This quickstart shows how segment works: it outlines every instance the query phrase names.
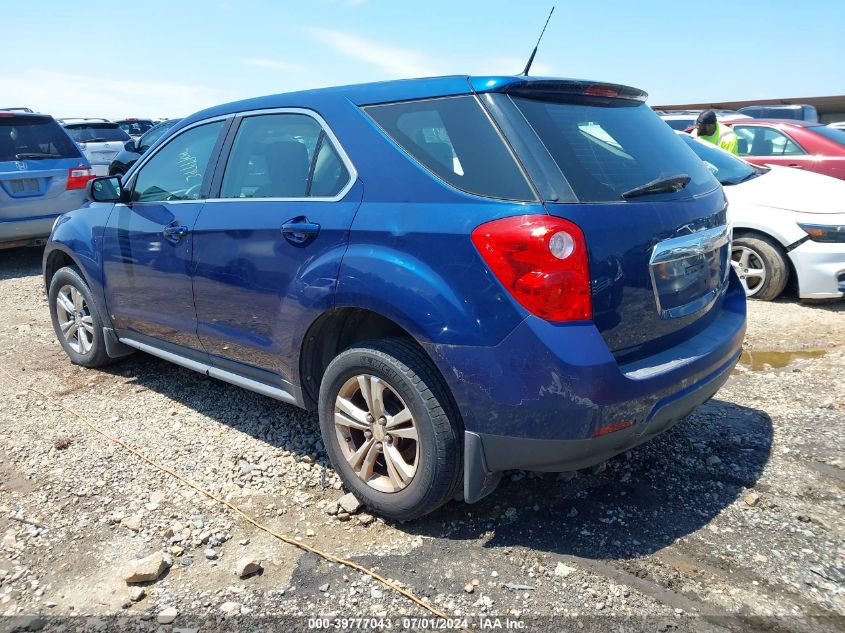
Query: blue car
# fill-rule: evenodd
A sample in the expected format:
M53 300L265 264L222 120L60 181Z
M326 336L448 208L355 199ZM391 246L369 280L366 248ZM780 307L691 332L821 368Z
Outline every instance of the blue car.
M348 489L372 509L391 519L416 518L459 496L473 503L492 491L506 470L568 471L595 465L666 430L719 390L738 359L745 328L745 295L729 264L730 234L723 191L708 169L645 103L645 92L621 85L564 79L454 76L323 89L258 98L208 109L182 120L152 146L123 177L96 178L89 186L90 207L64 215L55 227L44 254L44 274L55 333L73 363L95 368L138 350L317 413L328 456Z
M50 116L24 111L0 111L0 248L43 244L49 234L56 217L62 213L79 208L87 201L86 184L93 176L90 165L74 142L57 122Z

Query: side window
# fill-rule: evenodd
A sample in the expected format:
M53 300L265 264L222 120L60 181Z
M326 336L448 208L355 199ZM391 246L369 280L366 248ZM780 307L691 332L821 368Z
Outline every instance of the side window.
M775 157L779 156L802 155L806 153L797 144L784 134L772 128L760 126L735 126L734 129L740 139L745 138L749 139L748 156L766 156Z
M220 198L283 198L330 197L340 192L349 180L349 173L319 123L309 115L289 113L248 116L240 124L224 174Z
M371 106L364 109L380 127L413 158L444 181L461 190L488 197L518 200L533 200L535 196L500 136L473 96L460 96Z
M173 138L142 167L134 184L132 200L136 202L145 202L191 200L199 199L203 181L216 143L224 122L218 121L193 128Z

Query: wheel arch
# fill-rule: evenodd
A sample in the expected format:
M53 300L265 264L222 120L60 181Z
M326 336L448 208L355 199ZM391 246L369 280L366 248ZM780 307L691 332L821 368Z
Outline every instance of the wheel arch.
M328 364L341 352L363 341L389 338L400 339L410 343L431 365L449 398L454 411L459 415L455 399L439 365L426 350L425 345L420 341L405 327L394 320L370 309L348 306L327 310L313 321L302 340L299 358L299 366L303 403L306 409L314 410L318 401L320 384Z
M789 245L777 236L758 228L743 225L741 226L735 226L733 230L733 238L742 237L750 237L764 240L770 243L781 255L786 263L788 271L787 288L794 287L797 293L799 291L800 281L797 272L787 249Z

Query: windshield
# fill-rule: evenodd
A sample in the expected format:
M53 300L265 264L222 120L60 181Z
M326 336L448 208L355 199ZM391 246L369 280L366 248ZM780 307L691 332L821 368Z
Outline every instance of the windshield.
M512 99L535 131L573 190L580 202L608 202L625 200L622 194L663 179L690 176L685 187L654 190L652 194L658 199L674 199L685 198L711 191L718 186L714 177L668 126L645 104L628 100L565 96L549 101L547 92L542 99L520 96Z
M181 120L179 119L172 119L160 123L152 127L140 140L139 147L145 150L152 146L164 133Z
M47 117L12 116L0 118L0 161L32 160L54 158L73 158L80 157L79 150L54 119Z
M126 121L118 121L117 123L122 130L128 134L139 136L153 127L153 122L149 120L128 120Z
M710 143L697 140L686 134L680 134L682 139L704 163L722 185L731 185L748 180L755 176L768 170L757 168Z
M845 130L837 128L833 128L825 125L821 125L808 128L810 130L842 146L845 146Z
M67 131L77 143L116 141L124 142L130 140L130 136L115 123L90 123L88 124L71 124L66 127Z

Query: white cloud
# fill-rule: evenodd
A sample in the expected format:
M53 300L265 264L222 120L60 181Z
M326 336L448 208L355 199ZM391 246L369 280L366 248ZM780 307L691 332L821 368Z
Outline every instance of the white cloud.
M25 105L57 117L94 117L119 118L127 116L152 117L164 116L168 117L185 116L199 110L241 97L226 90L207 86L168 81L154 81L111 78L102 73L86 74L65 73L41 69L32 69L5 74L3 81L4 92L10 103Z
M429 76L440 74L431 61L418 51L398 47L385 44L340 31L322 28L311 28L310 32L318 39L342 55L373 65L386 73L392 78L401 78Z
M299 71L303 70L302 65L269 58L248 58L243 60L244 63L248 65L260 68L273 70L294 71Z

